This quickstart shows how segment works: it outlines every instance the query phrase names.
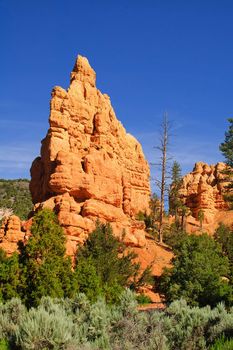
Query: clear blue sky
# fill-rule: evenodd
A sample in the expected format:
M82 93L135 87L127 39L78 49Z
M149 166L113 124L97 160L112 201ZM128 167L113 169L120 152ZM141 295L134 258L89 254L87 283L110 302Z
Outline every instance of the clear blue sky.
M149 161L156 161L157 156L153 146L158 145L158 129L164 110L168 111L169 117L173 122L174 132L171 142L171 152L175 159L181 163L184 173L192 169L194 162L201 161L212 163L222 160L218 147L228 126L227 119L233 116L233 1L221 0L159 1L139 0L91 0L55 0L0 0L0 21L1 43L0 68L0 177L7 178L29 177L29 169L32 161L39 153L41 139L45 136L48 126L50 92L53 86L59 85L67 89L69 82L69 75L78 53L88 57L89 61L97 73L97 85L100 90L110 95L116 114L128 131L138 138Z

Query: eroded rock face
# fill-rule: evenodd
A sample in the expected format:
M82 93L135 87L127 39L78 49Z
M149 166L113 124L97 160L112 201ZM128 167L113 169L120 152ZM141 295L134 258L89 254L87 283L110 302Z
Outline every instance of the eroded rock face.
M22 224L20 218L14 215L8 217L6 217L3 221L2 225L0 229L0 248L1 248L6 251L7 255L10 255L18 249L18 242L20 241L24 241L25 237L25 232L22 232Z
M70 86L67 91L59 87L55 87L52 92L49 121L50 125L47 135L42 142L41 156L35 159L31 168L31 179L30 188L35 208L42 207L49 207L58 213L59 222L63 226L68 237L70 254L78 242L82 242L93 229L97 219L104 222L110 222L116 234L121 235L124 228L125 232L125 239L128 244L143 246L145 238L143 225L135 220L135 215L140 211L148 211L149 207L150 186L149 181L149 167L142 150L141 146L133 136L127 133L122 125L117 119L108 96L100 92L95 85L96 75L86 58L79 56L71 74Z
M181 198L185 205L189 207L194 218L198 219L198 213L201 209L204 213L204 220L203 222L207 224L212 223L215 219L216 214L220 211L229 209L227 204L223 198L224 186L227 184L224 180L224 176L222 172L225 167L225 163L218 163L215 165L209 165L202 162L196 163L192 172L184 176L182 180L182 184L181 188L179 192Z

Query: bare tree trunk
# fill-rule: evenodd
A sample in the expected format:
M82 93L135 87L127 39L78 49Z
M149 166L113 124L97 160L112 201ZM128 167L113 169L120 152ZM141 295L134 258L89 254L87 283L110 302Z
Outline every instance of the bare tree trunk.
M161 135L160 146L159 148L162 153L161 162L162 167L161 172L162 172L161 179L160 201L160 205L159 224L159 242L163 243L163 226L164 208L166 183L167 162L167 156L168 136L168 132L169 126L167 117L167 113L164 113L164 115L162 125L162 131Z

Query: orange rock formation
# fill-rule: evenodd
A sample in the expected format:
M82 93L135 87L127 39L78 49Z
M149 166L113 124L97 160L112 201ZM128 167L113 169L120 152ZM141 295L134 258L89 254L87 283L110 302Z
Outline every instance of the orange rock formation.
M83 242L95 227L97 219L103 222L109 222L113 228L113 232L125 241L137 254L143 268L152 264L152 271L155 276L161 274L162 268L169 265L172 253L158 244L152 239L145 236L144 223L135 219L139 211L148 212L150 195L149 167L142 150L141 146L133 136L127 133L116 117L108 96L100 92L95 85L95 72L90 66L86 58L78 56L71 77L70 85L67 91L59 87L55 87L52 92L49 121L50 125L47 135L42 142L41 156L35 159L31 168L31 179L30 188L34 205L34 210L45 207L52 209L58 214L59 221L67 236L67 253L73 257L76 250L77 244ZM4 248L10 254L17 249L18 240L26 241L30 233L31 219L22 223L17 217L13 216L5 220L0 231L0 247Z
M10 255L18 249L18 242L20 241L24 241L25 237L25 233L23 232L22 231L22 225L21 221L17 216L13 215L12 216L6 217L3 221L2 227L0 230L0 247L6 251L7 255Z
M218 163L215 165L209 165L202 162L196 163L192 172L184 176L182 180L182 185L180 191L179 190L180 197L186 206L189 207L192 215L197 221L198 217L198 213L201 209L204 214L204 218L203 223L206 224L207 231L211 231L211 226L215 228L214 224L218 217L220 212L224 211L226 213L228 206L223 197L225 183L224 179L224 175L222 172L225 168L225 163Z
M97 219L111 223L115 233L119 235L125 230L125 240L129 245L142 246L146 243L143 224L135 220L135 215L140 211L148 211L149 207L150 186L149 179L149 167L142 150L141 146L133 136L127 133L122 125L117 119L108 96L100 92L95 85L96 75L85 57L78 56L77 60L73 69L68 90L57 87L53 88L50 106L49 129L46 137L42 142L41 157L36 158L32 164L30 189L35 207L49 207L57 212L59 221L68 236L68 246L71 250L75 248L77 242L82 242L93 229Z

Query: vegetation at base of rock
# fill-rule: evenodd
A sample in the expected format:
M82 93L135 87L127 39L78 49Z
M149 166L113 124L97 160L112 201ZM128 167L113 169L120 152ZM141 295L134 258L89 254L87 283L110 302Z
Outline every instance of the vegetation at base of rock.
M95 303L91 303L84 294L78 294L71 299L43 297L39 305L35 308L26 309L19 299L13 299L4 304L0 304L0 336L4 345L9 344L9 349L28 350L43 350L47 349L80 350L96 349L109 350L127 350L131 349L146 350L205 350L210 349L214 350L223 349L215 346L230 343L229 339L233 336L233 309L228 310L220 303L214 310L209 307L201 308L188 306L184 300L174 302L166 309L162 311L155 310L148 312L138 311L135 295L130 290L125 290L121 295L118 305L107 304L103 298L99 297Z
M159 223L160 205L160 201L157 194L153 193L151 196L149 206L150 204L150 213L139 211L136 216L136 219L140 221L144 221L145 225L146 231L150 234L157 240L158 240L158 227Z
M175 216L175 223L179 222L178 221L178 212L179 208L183 205L180 199L179 192L181 185L182 176L181 175L181 168L180 164L176 161L174 161L172 166L171 175L171 180L172 182L170 186L169 195L169 212L170 214Z
M66 239L63 230L59 224L56 216L50 209L44 209L36 214L33 219L33 224L31 228L31 232L32 234L26 244L21 246L20 250L19 261L21 266L21 274L20 278L22 284L20 293L24 299L26 305L37 305L42 296L46 295L54 297L68 297L72 295L72 277L73 277L70 257L65 256L66 251L65 244Z
M20 297L27 307L37 306L43 296L49 296L57 298L71 297L79 292L85 293L85 294L91 302L95 302L99 296L103 296L108 303L116 303L125 287L136 288L146 283L150 274L149 268L139 272L141 266L133 261L137 257L133 252L128 251L124 243L118 241L114 236L110 225L98 224L85 243L78 251L76 258L74 269L72 267L71 259L65 255L66 251L65 245L66 239L63 230L59 224L56 216L50 209L43 209L34 216L31 230L32 234L25 245L21 242L19 249L19 254L15 253L11 257L7 257L4 251L0 249L0 300L6 301L14 297Z
M133 252L128 250L124 243L119 241L114 236L110 225L97 223L96 228L88 237L83 246L79 248L76 257L76 264L75 275L77 279L78 290L87 294L91 300L95 301L98 295L105 295L107 301L113 303L117 301L124 288L127 287L135 288L142 284L146 282L142 274L140 278L140 265L134 262L136 256ZM147 277L144 271L144 277Z
M223 256L221 246L206 234L198 236L194 235L183 235L181 239L173 246L175 255L172 261L173 268L166 268L160 279L160 291L165 295L167 303L183 297L190 305L197 305L201 306L208 305L215 306L218 302L223 301L228 305L232 305L233 301L233 291L231 286L225 277L229 275L230 269L228 257Z
M25 179L10 180L0 179L0 209L12 209L13 214L17 215L23 220L27 219L29 213L32 209L33 205L32 204L31 195L29 189L29 180Z
M152 301L151 298L144 294L138 294L136 297L136 299L139 305L149 304L153 302Z
M18 290L20 282L20 271L18 255L19 254L15 253L10 257L7 257L5 252L1 248L0 250L0 301L8 300L19 295Z
M170 247L173 249L178 246L187 235L187 232L178 227L176 223L174 223L169 226L166 227L164 231L164 243L165 243Z

